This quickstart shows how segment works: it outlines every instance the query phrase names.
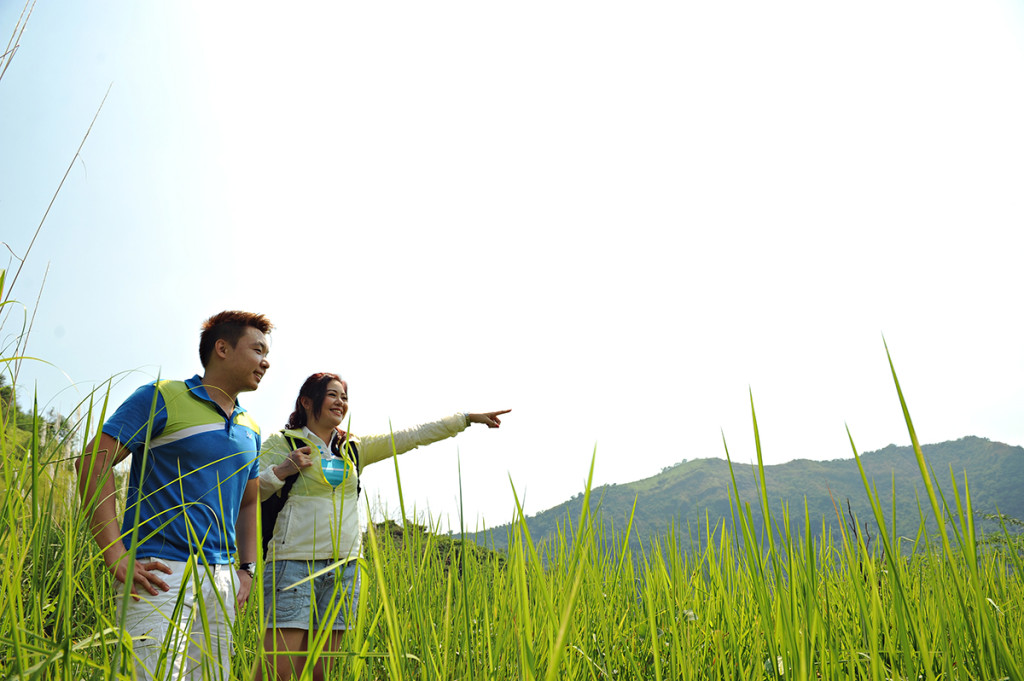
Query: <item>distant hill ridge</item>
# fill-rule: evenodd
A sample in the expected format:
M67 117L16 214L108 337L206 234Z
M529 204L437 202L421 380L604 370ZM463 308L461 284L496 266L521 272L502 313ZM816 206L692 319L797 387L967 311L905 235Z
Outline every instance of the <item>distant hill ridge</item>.
M705 524L732 526L731 494L733 487L726 459L699 459L679 463L652 477L633 482L595 487L591 493L591 509L599 514L606 525L624 533L635 499L636 507L630 539L663 537L672 525L686 546L688 531L705 533ZM765 467L765 479L771 515L780 521L784 502L788 507L793 532L805 525L805 498L813 535L820 534L823 525L837 531L840 523L849 523L848 508L858 518L860 526L877 538L877 529L856 461L852 458L827 461L798 460ZM933 480L955 514L956 502L951 475L955 478L961 499L965 502L965 475L975 514L997 513L1024 520L1024 448L970 436L953 441L921 446L927 465L931 468ZM892 528L895 490L896 535L912 539L918 534L922 507L929 532L936 527L912 447L890 446L860 455L867 478L877 491L888 527ZM581 495L526 519L533 540L539 542L557 533L557 525L579 517L583 499ZM755 466L733 463L740 500L750 504L756 523L760 525L759 483ZM478 542L505 548L510 525L501 525L475 536Z

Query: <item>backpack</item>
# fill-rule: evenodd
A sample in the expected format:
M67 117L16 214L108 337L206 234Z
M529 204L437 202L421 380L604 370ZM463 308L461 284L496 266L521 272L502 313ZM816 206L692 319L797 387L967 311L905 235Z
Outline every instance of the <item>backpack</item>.
M261 500L260 507L262 534L261 538L263 557L266 558L270 541L273 536L278 515L285 504L292 488L299 476L297 472L287 478L282 489L266 499ZM339 437L334 438L331 446L333 454L340 455L340 442L345 441L345 449L350 459L355 464L357 479L357 500L361 490L361 482L358 477L361 471L357 445L349 440L345 431L338 429ZM298 449L303 445L282 431L283 435L292 451Z

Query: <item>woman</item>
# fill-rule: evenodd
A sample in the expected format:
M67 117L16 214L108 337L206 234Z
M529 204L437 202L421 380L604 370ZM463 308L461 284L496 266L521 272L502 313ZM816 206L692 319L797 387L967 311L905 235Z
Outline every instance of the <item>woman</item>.
M360 555L359 474L365 466L424 445L456 435L475 422L494 428L501 426L499 416L511 410L482 413L458 413L438 421L391 433L358 438L339 429L348 411L347 383L334 373L316 373L304 382L285 430L267 439L260 454L260 493L264 499L288 486L287 498L277 518L267 549L263 597L268 609L263 649L272 655L277 679L300 676L315 632L329 627L332 634L324 650L338 651L342 633L350 625L356 611L359 576L356 559ZM339 561L342 565L295 588L288 587ZM324 679L322 659L317 660L312 679Z

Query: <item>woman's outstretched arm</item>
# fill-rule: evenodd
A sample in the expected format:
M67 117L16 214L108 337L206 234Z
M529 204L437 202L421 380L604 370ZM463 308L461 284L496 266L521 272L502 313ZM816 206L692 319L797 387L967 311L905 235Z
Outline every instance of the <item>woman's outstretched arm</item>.
M465 412L453 414L438 421L424 424L386 434L359 437L360 462L363 467L390 457L393 454L401 454L422 446L457 435L473 423L484 423L490 428L500 427L500 415L508 413L510 409L490 412Z
M501 423L499 416L510 412L511 408L506 410L478 413L466 413L465 415L468 423L482 423L486 425L490 428L499 428Z

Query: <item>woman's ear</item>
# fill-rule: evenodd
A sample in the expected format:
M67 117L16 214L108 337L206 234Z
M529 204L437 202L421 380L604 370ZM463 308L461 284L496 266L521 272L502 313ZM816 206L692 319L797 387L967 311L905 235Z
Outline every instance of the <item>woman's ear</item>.
M312 400L308 397L300 397L300 403L303 408L308 412L312 410Z

